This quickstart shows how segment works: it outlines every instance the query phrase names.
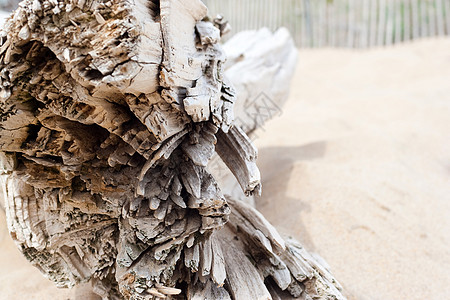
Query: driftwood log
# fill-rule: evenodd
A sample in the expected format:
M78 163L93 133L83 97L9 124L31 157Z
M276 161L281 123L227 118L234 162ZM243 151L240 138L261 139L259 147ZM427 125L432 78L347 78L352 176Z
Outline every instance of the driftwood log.
M95 293L106 299L280 299L288 294L303 299L343 299L338 284L323 265L310 255L296 241L282 238L263 216L248 204L224 194L206 166L216 152L233 175L246 195L261 193L260 175L256 163L257 151L244 131L234 124L233 106L251 99L252 86L268 85L275 103L285 99L286 88L277 90L277 82L288 82L295 59L290 38L282 30L275 37L261 31L267 41L263 49L257 40L241 42L247 46L230 54L229 63L219 42L228 25L220 18L207 20L207 9L201 1L150 0L26 0L21 3L0 34L0 111L1 179L10 233L27 259L60 287L71 287L81 282L91 282ZM246 91L250 94L240 100L224 72L229 73L241 93ZM252 132L258 124L251 116L242 116L253 122L246 131Z

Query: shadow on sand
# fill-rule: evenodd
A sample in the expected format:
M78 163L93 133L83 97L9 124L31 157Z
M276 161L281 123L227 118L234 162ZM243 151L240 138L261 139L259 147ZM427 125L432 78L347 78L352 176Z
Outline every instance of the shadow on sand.
M288 186L291 180L292 171L296 163L304 161L309 161L319 159L325 155L326 149L326 142L322 141L299 146L289 147L268 147L259 149L258 167L260 168L262 178L263 192L261 197L256 199L256 206L279 231L284 234L293 236L301 242L308 250L312 251L316 250L308 231L307 225L296 217L303 212L308 212L311 208L309 204L303 200L301 192L295 197L287 194Z

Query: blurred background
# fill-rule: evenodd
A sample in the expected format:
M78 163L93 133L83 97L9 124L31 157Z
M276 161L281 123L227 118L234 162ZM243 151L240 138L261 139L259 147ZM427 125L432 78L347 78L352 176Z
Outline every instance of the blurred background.
M5 11L9 12L15 9L20 1L14 0L0 0L0 9L4 10Z
M401 42L419 38L448 35L450 34L450 0L444 0L245 0L205 0L211 15L221 13L229 20L232 25L234 33L244 30L268 27L273 30L281 26L287 27L293 36L298 47L341 47L362 48L395 44Z

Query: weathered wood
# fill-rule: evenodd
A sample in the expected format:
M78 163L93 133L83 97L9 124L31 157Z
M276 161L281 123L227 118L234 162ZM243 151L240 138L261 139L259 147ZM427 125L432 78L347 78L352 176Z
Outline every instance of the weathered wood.
M298 255L256 209L225 196L207 167L216 151L236 178L245 194L258 194L261 190L259 171L256 165L257 151L245 132L233 123L235 101L247 103L251 98L239 98L226 75L238 78L231 70L248 70L255 83L245 88L267 85L262 79L254 76L259 72L271 78L269 93L280 106L285 99L296 56L292 40L284 30L272 35L266 32L263 45L255 41L242 51L230 51L230 64L225 66L225 52L219 44L222 35L229 28L221 17L210 21L206 18L207 9L201 1L163 0L159 1L97 0L76 1L62 0L25 0L0 34L0 139L1 183L6 201L7 222L11 235L29 261L60 287L70 287L82 282L92 282L95 292L105 299L168 299L179 296L191 299L272 299L268 287L275 293L285 289L295 296L343 298L338 290L315 285L323 282L334 287L329 275L316 261L302 252ZM256 118L246 117L252 124L246 131L254 131L258 125ZM234 79L240 93L248 79ZM300 268L311 270L306 277L296 276ZM249 56L243 61L232 55Z

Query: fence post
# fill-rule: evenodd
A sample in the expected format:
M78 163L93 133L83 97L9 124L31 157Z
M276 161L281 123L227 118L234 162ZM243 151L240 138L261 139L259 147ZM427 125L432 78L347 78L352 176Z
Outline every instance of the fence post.
M220 12L229 21L232 27L232 34L242 30L255 29L266 26L273 30L281 26L287 27L292 33L296 42L299 47L322 47L326 46L341 47L365 47L389 45L421 37L450 35L450 0L244 0L203 0L210 10L209 15L213 17Z

